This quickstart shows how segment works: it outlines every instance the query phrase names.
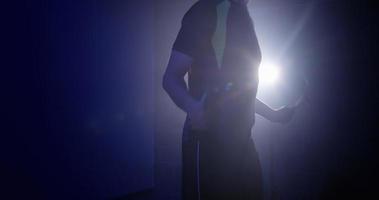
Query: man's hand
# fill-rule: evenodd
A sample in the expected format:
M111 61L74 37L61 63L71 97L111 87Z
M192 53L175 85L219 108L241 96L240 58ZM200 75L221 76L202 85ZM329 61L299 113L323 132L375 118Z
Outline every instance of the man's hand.
M269 119L273 122L284 123L282 124L287 123L292 119L295 112L296 107L288 107L286 106L274 111L272 114L271 119Z
M204 108L204 99L206 98L202 98L201 101L199 101L195 103L192 105L191 106L188 112L189 120L190 124L192 129L196 131L202 131L206 129L206 120Z

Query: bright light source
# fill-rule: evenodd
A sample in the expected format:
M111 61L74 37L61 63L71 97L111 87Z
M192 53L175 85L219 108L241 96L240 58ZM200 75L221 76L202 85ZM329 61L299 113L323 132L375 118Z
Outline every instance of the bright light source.
M269 63L262 63L259 68L259 78L260 84L268 85L272 85L276 82L278 81L280 73L279 67L277 65Z

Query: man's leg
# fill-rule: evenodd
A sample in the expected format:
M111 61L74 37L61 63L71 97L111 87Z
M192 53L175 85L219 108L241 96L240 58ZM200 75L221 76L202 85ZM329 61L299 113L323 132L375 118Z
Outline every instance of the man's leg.
M186 133L183 135L182 148L182 200L199 200L198 181L198 166L199 144L197 139L190 133Z
M259 200L263 200L263 182L261 165L260 165L258 152L256 150L255 145L253 139L249 139L249 143L247 147L245 166L245 170L242 170L245 174L241 176L246 178L244 180L245 189L244 187L245 191L244 194L250 199Z

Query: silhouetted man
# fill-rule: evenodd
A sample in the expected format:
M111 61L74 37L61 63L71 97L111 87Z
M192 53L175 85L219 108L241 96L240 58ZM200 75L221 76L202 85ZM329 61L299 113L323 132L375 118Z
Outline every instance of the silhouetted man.
M256 98L258 83L258 70L261 60L261 53L252 21L249 15L247 7L248 0L200 0L187 12L182 20L182 26L174 44L169 62L163 80L163 87L177 106L187 113L187 117L184 127L182 145L182 190L183 200L218 200L225 199L232 200L259 199L263 198L261 170L256 150L251 135L251 129L254 124L256 113L274 122L287 122L293 115L295 109L286 107L278 110L273 110ZM188 73L188 89L183 77Z

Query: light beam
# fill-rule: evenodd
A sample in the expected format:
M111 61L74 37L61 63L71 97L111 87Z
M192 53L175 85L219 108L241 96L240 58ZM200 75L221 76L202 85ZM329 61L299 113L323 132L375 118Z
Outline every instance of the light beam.
M278 82L278 81L280 77L280 72L279 68L276 64L270 63L262 63L259 68L259 84L263 86L269 86L273 85Z

